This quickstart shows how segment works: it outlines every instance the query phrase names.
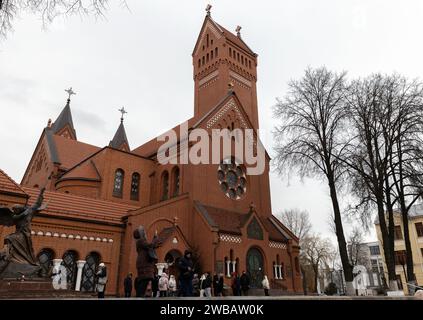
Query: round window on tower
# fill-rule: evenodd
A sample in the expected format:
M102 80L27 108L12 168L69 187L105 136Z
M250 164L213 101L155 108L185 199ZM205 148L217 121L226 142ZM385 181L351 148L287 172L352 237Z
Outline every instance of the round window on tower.
M218 167L217 176L220 187L227 197L234 200L238 200L245 195L247 187L247 180L244 167L240 164L236 162L234 158L227 158L222 161Z

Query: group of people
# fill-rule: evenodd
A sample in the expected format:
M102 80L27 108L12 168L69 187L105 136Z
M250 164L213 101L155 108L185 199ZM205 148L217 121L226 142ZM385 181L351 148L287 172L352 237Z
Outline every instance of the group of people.
M133 235L136 242L137 258L136 262L137 276L133 282L132 278L133 276L130 272L124 281L124 287L125 297L131 297L132 292L135 288L136 297L159 297L178 296L187 297L200 296L204 297L219 296L223 296L224 286L224 275L215 273L212 277L210 272L206 272L200 276L195 272L192 252L188 250L184 251L184 256L177 260L177 267L179 274L178 280L174 275L169 275L164 271L159 276L156 272L157 255L155 249L161 245L161 242L156 231L151 243L147 241L146 231L142 225L133 231ZM240 276L236 272L232 274L232 292L234 296L247 296L250 288L250 277L244 270ZM97 278L97 290L99 298L104 298L104 294L107 281L107 271L105 266L102 262L96 274ZM265 295L269 295L270 286L266 275L262 282L265 293Z

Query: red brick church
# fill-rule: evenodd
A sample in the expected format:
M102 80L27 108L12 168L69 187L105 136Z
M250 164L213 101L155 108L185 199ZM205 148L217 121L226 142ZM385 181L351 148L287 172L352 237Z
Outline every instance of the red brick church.
M228 285L232 272L250 272L253 286L260 287L263 275L267 274L272 287L292 292L302 291L298 256L299 252L298 239L272 214L269 179L269 158L266 152L264 173L260 175L247 175L244 167L232 158L222 159L221 164L160 164L156 158L160 143L154 139L132 150L125 131L123 116L115 135L108 146L97 147L78 140L71 113L71 95L55 122L49 122L42 133L19 186L0 169L0 206L35 201L39 188L47 186L45 197L48 207L34 218L32 228L34 248L45 273L54 265L62 264L68 269L68 285L78 291L93 291L93 273L99 263L104 261L109 271L108 294L120 294L123 289L123 279L129 271L136 274L135 265L136 253L132 234L137 225L145 225L149 239L157 229L163 244L158 250L158 271L168 267L171 273L177 273L172 264L189 248L198 256L198 268L204 271L224 273ZM257 78L257 55L242 39L239 27L235 35L214 21L208 11L192 53L194 85L194 116L187 121L189 129L202 128L210 132L213 128L244 129L259 129L256 82ZM0 229L0 242L12 230ZM182 152L182 144L178 143L178 152Z

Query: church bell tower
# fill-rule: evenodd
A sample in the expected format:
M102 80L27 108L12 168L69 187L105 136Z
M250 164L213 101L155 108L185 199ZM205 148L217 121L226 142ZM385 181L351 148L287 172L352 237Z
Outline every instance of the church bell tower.
M223 99L226 97L228 90L228 85L232 87L255 128L259 129L257 105L257 92L256 88L257 72L257 54L253 52L243 40L241 36L241 26L236 27L236 35L221 26L212 19L210 11L211 7L209 4L206 9L207 13L195 46L192 54L194 75L195 91L194 99L195 111L194 116L197 118L205 114Z

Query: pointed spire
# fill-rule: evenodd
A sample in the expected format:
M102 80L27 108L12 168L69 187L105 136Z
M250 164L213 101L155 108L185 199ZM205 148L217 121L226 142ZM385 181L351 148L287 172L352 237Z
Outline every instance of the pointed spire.
M121 112L121 122L112 140L110 141L109 146L116 149L127 151L129 152L130 150L129 144L126 133L125 128L123 123L124 119L124 114L126 114L127 113L124 108L122 108L117 111Z
M56 134L63 135L76 140L76 132L74 128L71 110L70 107L70 96L76 93L72 91L72 88L65 90L69 95L67 102L64 108L58 117L50 127L53 133Z

